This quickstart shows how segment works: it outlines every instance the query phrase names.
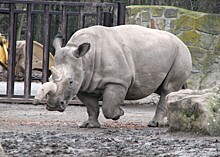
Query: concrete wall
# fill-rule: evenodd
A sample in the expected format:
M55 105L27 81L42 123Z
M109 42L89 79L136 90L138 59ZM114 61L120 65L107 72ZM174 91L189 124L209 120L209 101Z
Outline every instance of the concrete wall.
M203 89L215 85L218 80L220 80L220 15L211 14L196 12L174 7L160 6L128 6L127 9L126 24L136 24L144 26L150 28L164 30L168 31L176 35L187 45L190 50L192 55L193 65L193 69L191 78L188 81L189 88L196 89Z

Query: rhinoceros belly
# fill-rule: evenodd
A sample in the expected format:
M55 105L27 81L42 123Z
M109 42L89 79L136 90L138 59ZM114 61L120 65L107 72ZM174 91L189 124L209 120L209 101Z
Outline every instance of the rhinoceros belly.
M125 99L128 100L135 100L143 98L148 96L156 91L161 84L165 78L167 74L162 72L160 73L155 73L139 74L139 75L137 74L133 83L129 89L128 91Z

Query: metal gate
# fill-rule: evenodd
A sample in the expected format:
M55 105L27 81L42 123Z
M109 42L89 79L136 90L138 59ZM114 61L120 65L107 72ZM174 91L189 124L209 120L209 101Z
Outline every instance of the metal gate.
M1 88L5 88L5 93L0 93L0 102L27 103L32 102L33 96L31 93L32 87L32 67L33 45L33 40L34 24L36 15L40 15L43 17L42 24L42 36L43 54L42 81L43 83L47 81L48 77L49 57L49 53L51 44L51 19L55 16L61 16L60 26L59 27L60 32L64 37L64 42L68 41L68 32L72 32L69 25L69 19L73 17L77 18L78 23L76 28L73 28L76 30L81 28L86 27L87 18L91 18L95 19L95 25L100 25L111 26L120 25L125 23L125 4L120 2L114 3L85 3L75 2L53 1L42 1L20 0L0 0L0 15L4 14L8 16L8 38L9 44L8 53L9 51L8 58L7 81L4 86L0 87ZM25 70L24 81L22 82L22 86L17 88L23 88L23 93L19 94L15 93L15 71L16 49L16 37L18 16L23 14L27 17L24 19L26 24L25 34L26 45L25 52ZM19 9L18 5L22 5L23 9ZM60 8L55 10L51 8ZM2 85L5 82L0 82ZM75 8L74 10L70 8ZM40 6L42 7L35 7Z

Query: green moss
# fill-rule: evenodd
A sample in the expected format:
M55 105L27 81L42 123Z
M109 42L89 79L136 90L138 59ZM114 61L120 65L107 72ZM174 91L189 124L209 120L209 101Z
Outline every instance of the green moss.
M206 15L206 13L199 12L187 10L188 9L179 9L180 14L184 14L190 17L190 18L197 19L204 15Z
M220 101L218 94L220 93L215 93L217 94L213 94L212 97L209 97L206 102L207 103L203 105L205 105L208 112L207 113L208 118L206 119L208 120L207 123L207 131L212 135L220 135L219 131L220 129L220 113L218 113L218 111L220 108L220 103L219 99Z
M172 29L176 28L176 26L178 22L178 20L171 20L170 23L170 28Z
M141 11L142 19L143 22L150 22L151 20L150 13L146 11Z
M127 6L126 9L129 10L130 10L130 16L138 14L138 12L144 11L143 10L147 11L152 7L150 7L146 5L130 5L132 6Z
M209 53L205 59L204 58L203 64L203 68L202 66L203 70L204 74L205 73L209 72L213 70L211 67L212 65L213 67L215 60L216 62L216 57L218 57L214 54L210 53L210 55Z
M202 36L202 34L193 30L189 31L187 31L182 33L182 34L178 36L187 46L198 46L198 44Z
M185 110L182 112L183 116L190 119L190 121L195 121L199 118L199 114L198 111L194 108L190 108L192 109Z
M185 14L189 16L194 18L198 18L204 15L206 15L206 13L199 12L193 11L188 10L176 7L170 6L161 6L145 5L132 5L125 7L128 9L134 10L133 9L137 11L137 10L150 9L162 9L160 10L168 9L176 9L178 10L180 14Z
M196 29L202 32L209 33L209 34L213 34L217 35L220 34L220 16L213 15L211 14L207 14L209 15L205 15L196 20Z
M219 38L215 46L215 53L216 55L220 55L220 40ZM219 25L219 27L220 27L220 26Z
M163 14L164 8L160 7L161 8L157 7L155 8L151 8L153 18L154 17L161 17Z
M196 22L194 17L191 17L187 15L182 15L177 21L175 29L188 30L195 30L195 28Z
M206 56L206 55L208 52L208 51L199 47L195 46L188 46L189 49L191 53L191 55L193 58L197 58L203 61Z

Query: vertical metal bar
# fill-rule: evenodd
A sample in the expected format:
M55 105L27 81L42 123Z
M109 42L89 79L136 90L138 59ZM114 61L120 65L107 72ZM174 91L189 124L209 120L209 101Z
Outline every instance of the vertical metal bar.
M25 70L24 87L24 98L28 99L30 96L31 91L31 87L32 69L32 65L33 47L33 16L31 12L32 6L33 5L29 3L28 5L27 3L27 25L26 40L26 44L25 61Z
M68 16L66 14L66 7L64 4L62 7L62 31L61 32L63 36L63 46L66 44L67 40L67 28Z
M125 12L126 6L125 8L125 3L121 2L118 2L118 13L117 17L118 17L117 21L117 25L124 25L125 23Z
M83 26L81 27L85 28L86 26L86 17L87 16L83 15L83 19L82 20Z
M79 8L79 18L78 22L79 20L78 29L79 29L83 28L84 24L83 19L83 15L84 17L83 10L84 8L85 7L81 6Z
M11 98L14 94L14 89L15 67L16 49L16 31L17 17L14 11L15 11L15 6L12 2L9 6L9 15L10 19L9 24L9 49L8 66L7 83L7 91L6 93L8 98Z
M116 8L119 6L115 7L117 6L112 6L114 7L110 8L110 12L112 15L112 26L116 26L117 24L117 13L118 9Z
M44 21L43 25L44 31L44 36L43 53L43 63L42 78L42 82L44 83L48 81L48 77L49 63L49 52L50 36L50 23L51 23L50 21L51 17L49 13L49 4L45 4L44 13Z
M96 23L97 25L101 25L101 7L99 6L97 6L96 10L97 14L97 18Z
M104 12L103 26L112 27L113 26L112 15L110 12Z

